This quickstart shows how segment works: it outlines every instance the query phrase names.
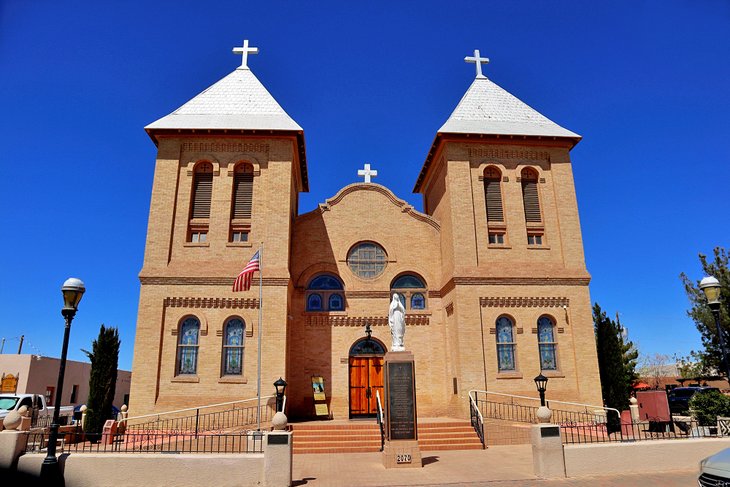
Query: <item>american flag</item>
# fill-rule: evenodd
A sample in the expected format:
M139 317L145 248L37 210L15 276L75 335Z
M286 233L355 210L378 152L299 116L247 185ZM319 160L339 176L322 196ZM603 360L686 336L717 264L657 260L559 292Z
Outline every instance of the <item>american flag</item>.
M255 271L260 271L260 251L257 251L237 277L234 282L232 290L234 292L243 291L247 291L250 289L252 277Z

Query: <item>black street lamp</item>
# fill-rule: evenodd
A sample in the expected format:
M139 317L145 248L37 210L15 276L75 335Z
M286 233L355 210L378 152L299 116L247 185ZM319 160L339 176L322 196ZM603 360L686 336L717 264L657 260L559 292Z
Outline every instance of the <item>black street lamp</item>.
M62 314L65 319L64 337L63 341L55 399L53 416L47 448L47 454L41 466L41 477L44 485L63 485L56 455L56 444L58 439L59 419L67 354L71 323L76 313L78 305L85 291L84 283L80 279L70 278L64 282L62 289L64 304Z
M276 412L283 412L283 401L285 390L287 386L287 382L280 377L278 380L273 383L276 389Z
M546 386L549 379L541 374L534 378L535 383L540 396L541 406L546 406L545 400L545 396Z
M727 380L730 382L730 367L727 354L724 332L721 325L720 318L720 311L721 303L720 299L721 291L721 286L718 280L712 276L704 277L700 282L699 287L704 293L708 304L713 314L717 331Z

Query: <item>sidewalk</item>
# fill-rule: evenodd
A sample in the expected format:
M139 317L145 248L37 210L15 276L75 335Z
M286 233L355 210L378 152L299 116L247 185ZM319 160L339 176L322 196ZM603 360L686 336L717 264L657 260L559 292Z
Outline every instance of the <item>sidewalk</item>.
M622 474L618 471L615 476L589 477L555 480L538 480L533 474L531 445L497 446L482 450L423 452L424 468L402 469L384 469L380 453L338 454L302 454L293 456L293 485L312 487L334 487L423 486L434 485L508 487L535 485L541 487L566 486L646 487L653 486L681 486L696 485L697 471L687 471L644 474Z

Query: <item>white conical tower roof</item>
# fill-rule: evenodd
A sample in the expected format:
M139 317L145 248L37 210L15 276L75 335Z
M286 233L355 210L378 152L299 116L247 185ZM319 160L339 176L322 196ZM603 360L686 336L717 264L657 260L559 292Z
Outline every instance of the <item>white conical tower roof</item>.
M245 67L239 67L170 114L145 127L146 130L167 129L221 129L302 131L301 127L288 115L250 70Z
M438 133L468 134L564 137L580 139L579 135L558 125L485 77L477 77L473 82L449 118L439 130Z

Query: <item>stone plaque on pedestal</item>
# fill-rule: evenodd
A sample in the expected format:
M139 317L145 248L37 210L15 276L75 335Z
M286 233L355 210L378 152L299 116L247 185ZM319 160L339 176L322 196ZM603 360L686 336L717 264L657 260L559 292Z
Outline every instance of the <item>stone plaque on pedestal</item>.
M385 468L422 467L421 453L418 445L415 373L414 359L412 352L387 352L384 358L385 368L385 420L386 441L383 452L383 459Z

